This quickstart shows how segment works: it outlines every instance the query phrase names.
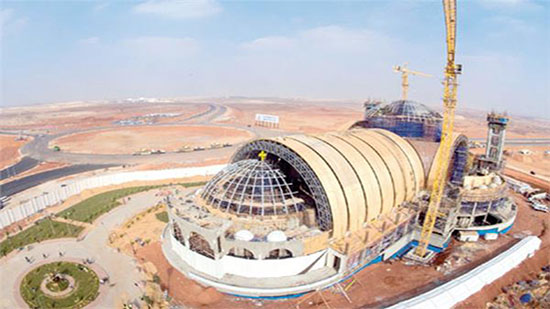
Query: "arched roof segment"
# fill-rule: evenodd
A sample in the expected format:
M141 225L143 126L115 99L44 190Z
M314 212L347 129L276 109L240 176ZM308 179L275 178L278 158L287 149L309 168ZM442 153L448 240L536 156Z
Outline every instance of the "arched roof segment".
M393 133L383 130L356 129L342 132L335 132L311 135L299 135L262 139L267 143L272 142L286 147L302 159L311 169L323 187L329 204L332 217L332 231L333 237L340 237L349 231L353 232L361 229L364 223L376 219L379 215L387 213L405 201L411 200L424 184L424 170L419 155L405 139ZM245 150L250 152L252 148L245 145L234 156L233 161L252 156L243 154ZM264 149L253 149L253 151L260 151Z

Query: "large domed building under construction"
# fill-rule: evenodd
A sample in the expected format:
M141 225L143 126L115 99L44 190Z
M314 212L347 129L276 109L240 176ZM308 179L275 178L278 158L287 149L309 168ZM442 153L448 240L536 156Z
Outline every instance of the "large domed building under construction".
M298 135L254 140L241 147L233 156L230 164L187 200L171 202L169 209L170 221L164 233L163 251L170 264L191 278L227 293L251 297L290 297L332 285L373 263L403 256L416 246L435 172L432 165L437 156L441 122L439 114L420 104L408 101L399 101L383 106L378 106L347 131L312 135ZM466 136L456 134L454 138L446 192L428 249L436 253L444 249L455 231L476 231L479 235L505 233L515 220L516 208L506 194L506 185L497 170L479 168L478 160L469 155Z

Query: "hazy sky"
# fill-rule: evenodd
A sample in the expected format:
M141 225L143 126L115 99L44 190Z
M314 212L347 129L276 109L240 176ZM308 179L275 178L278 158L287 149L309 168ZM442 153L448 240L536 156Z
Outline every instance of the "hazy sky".
M410 98L430 104L440 104L442 71L445 63L445 37L441 1L300 1L232 1L228 2L206 1L12 1L2 0L0 12L1 38L1 106L60 101L133 97L212 96L234 95L358 99L372 97L392 100L400 97L400 76L391 70L393 65L408 62L410 68L433 74L434 78L410 77ZM550 118L550 1L506 0L459 0L457 62L463 64L463 74L460 78L459 106L487 108Z

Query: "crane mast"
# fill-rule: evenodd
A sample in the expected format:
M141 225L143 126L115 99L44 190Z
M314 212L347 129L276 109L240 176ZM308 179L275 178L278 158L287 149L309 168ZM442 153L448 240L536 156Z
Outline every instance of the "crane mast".
M430 199L421 232L419 243L414 253L420 257L424 257L432 235L442 197L447 180L447 173L451 156L452 136L454 125L454 117L457 100L457 75L461 73L461 65L455 64L456 23L456 0L443 0L444 13L445 17L447 53L447 62L444 73L445 77L443 83L444 87L443 102L444 108L441 139L439 147L439 151L441 155L437 156L435 164L435 177L431 191Z
M400 66L394 66L393 68L394 72L397 72L402 74L402 100L407 100L408 94L409 83L408 82L408 74L426 77L432 77L432 75L408 69L407 64L406 62L404 65Z

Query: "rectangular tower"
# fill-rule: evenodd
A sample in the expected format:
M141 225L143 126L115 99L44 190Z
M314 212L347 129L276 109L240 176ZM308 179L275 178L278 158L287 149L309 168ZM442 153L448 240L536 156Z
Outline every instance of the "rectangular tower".
M510 118L506 115L492 112L487 115L488 129L486 147L486 151L483 160L487 168L492 169L500 169L502 165L502 157L505 139L506 128Z

